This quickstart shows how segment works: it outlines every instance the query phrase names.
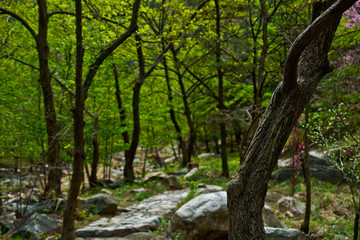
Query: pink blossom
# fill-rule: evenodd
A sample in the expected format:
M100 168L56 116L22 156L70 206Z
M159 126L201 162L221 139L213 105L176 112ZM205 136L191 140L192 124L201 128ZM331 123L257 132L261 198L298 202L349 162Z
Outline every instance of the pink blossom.
M344 13L344 17L349 20L349 22L345 24L345 28L354 28L355 26L360 24L360 1L357 1L355 4Z
M342 64L341 68L347 67L360 62L360 47L357 48L353 50L350 50L343 58L343 66Z

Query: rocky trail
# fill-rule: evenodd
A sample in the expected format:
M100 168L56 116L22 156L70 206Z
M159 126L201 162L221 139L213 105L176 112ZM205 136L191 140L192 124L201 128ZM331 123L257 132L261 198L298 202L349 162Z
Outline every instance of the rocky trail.
M144 200L139 204L130 206L122 209L119 215L112 217L104 217L92 223L88 226L77 230L77 236L81 239L91 240L94 239L108 239L112 237L117 237L116 239L120 239L119 237L124 237L135 232L147 232L153 230L158 226L159 226L163 217L168 215L176 209L181 200L185 198L190 190L185 190L168 191L151 197Z

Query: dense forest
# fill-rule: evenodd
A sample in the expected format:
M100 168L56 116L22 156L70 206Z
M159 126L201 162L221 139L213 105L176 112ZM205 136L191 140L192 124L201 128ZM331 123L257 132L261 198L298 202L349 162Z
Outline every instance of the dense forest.
M54 0L50 1L0 0L0 169L10 169L15 180L29 173L37 176L33 183L42 199L65 198L61 239L74 239L78 214L77 209L79 194L114 181L110 172L115 168L122 169L119 176L129 188L139 185L151 164L158 170L166 172L185 168L200 167L211 162L210 169L219 167L212 177L227 183L229 218L229 239L265 239L262 211L270 179L274 170L278 170L278 160L290 158L292 166L298 169L290 181L293 191L300 181L296 177L301 169L305 181L306 211L300 230L307 234L312 231L310 223L310 204L311 188L309 150L326 152L328 161L341 172L345 182L342 188L348 190L352 215L352 234L347 234L357 240L360 210L360 165L359 158L360 94L360 1L352 0L300 1L264 0L254 1L180 0L118 0ZM19 179L11 189L1 172L0 213L10 191L20 198L26 198L28 186L23 185ZM202 153L215 153L205 164L196 156ZM163 156L174 157L175 161L170 165ZM17 211L17 218L25 217L25 212Z

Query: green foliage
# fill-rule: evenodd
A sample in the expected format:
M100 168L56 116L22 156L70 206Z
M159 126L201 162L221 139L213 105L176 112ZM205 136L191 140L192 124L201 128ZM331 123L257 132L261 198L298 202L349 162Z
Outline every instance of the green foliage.
M219 123L225 121L229 137L235 133L243 138L255 119L267 105L274 89L281 80L283 64L291 43L308 23L309 15L306 9L310 7L306 1L279 1L266 1L267 10L271 14L267 26L263 25L264 11L257 1L221 1L221 31L219 37L215 30L215 1L206 2L200 9L198 1L164 1L156 0L142 2L138 23L138 32L142 40L146 70L153 64L165 46L172 43L177 53L178 66L170 50L165 54L172 99L170 104L165 81L165 68L162 61L146 80L142 88L140 105L141 125L140 146L149 149L177 144L177 136L169 114L170 106L174 111L184 141L189 137L189 126L184 114L183 97L187 97L199 145L206 140L211 141L219 135ZM39 83L38 56L35 41L23 24L6 14L0 14L0 46L2 51L0 58L0 165L13 165L23 162L23 166L41 165L47 155L47 138L42 91ZM359 181L358 136L356 130L360 123L359 104L359 64L344 67L344 57L349 51L355 49L360 39L358 28L346 29L342 20L329 57L337 69L320 86L311 114L312 136L323 149L333 149L334 162L357 187ZM134 38L130 38L101 65L91 86L86 103L87 110L99 117L98 140L100 144L100 163L110 165L109 156L129 148L121 136L125 131L132 132L132 92L139 69ZM73 133L73 117L71 108L74 104L74 98L68 90L75 92L75 58L76 54L74 17L69 14L55 14L50 16L48 30L49 60L60 139L61 159L67 163L72 163L74 150ZM125 31L131 17L131 1L107 1L93 0L83 3L84 78L97 55ZM207 175L212 177L188 183L190 188L189 199L194 196L197 184L201 182L226 187L226 183L220 175L221 163L218 158L200 161L199 174ZM38 22L37 4L31 1L6 1L5 8L22 17L37 34ZM135 195L130 190L143 185L135 183L113 191L114 196L124 197L124 201L131 202L127 197L135 197L138 201L164 190L147 182L146 191ZM85 114L85 148L87 155L86 163L92 163L94 128L94 120L89 114ZM48 13L63 12L74 12L74 1L48 1ZM219 89L217 78L219 68L223 73L225 110L219 111L218 105ZM121 95L123 103L119 110L115 96L115 79L114 67L118 70ZM234 176L239 166L238 152L229 156L230 175ZM220 63L215 58L216 47L219 42L221 50ZM181 92L177 71L181 74L186 93ZM119 111L124 109L127 117L122 124L119 119ZM331 103L344 102L335 112ZM99 192L101 188L97 187L85 196ZM261 54L265 54L265 61L261 67ZM63 83L67 90L58 84L57 80ZM260 82L262 74L265 82ZM323 186L328 190L332 186Z

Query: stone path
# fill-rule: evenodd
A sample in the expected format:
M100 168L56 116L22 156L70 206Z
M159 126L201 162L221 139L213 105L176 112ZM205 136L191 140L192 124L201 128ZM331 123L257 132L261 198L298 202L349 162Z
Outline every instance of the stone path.
M154 230L160 223L163 217L171 213L176 209L179 202L186 197L189 191L185 189L186 190L168 191L146 199L137 205L133 205L121 210L122 212L117 216L110 218L102 218L92 223L88 226L77 230L77 236L81 239L91 240L98 239L121 239L125 236L135 232L146 232L150 230Z

